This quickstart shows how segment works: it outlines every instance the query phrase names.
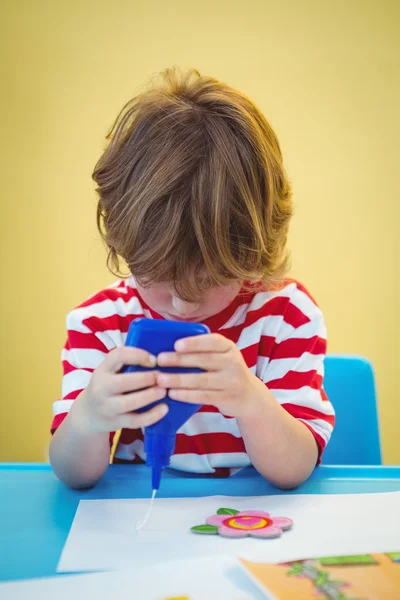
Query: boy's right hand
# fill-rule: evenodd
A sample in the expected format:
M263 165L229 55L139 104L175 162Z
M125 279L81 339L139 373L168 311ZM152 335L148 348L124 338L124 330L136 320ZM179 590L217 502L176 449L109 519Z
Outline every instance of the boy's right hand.
M75 407L75 416L79 412L80 427L91 433L109 432L124 428L134 429L148 426L160 420L168 411L167 405L162 403L142 413L133 412L165 397L167 391L156 386L156 370L131 373L119 373L124 365L133 365L154 368L157 360L147 352L141 349L125 346L110 351L104 360L94 371L89 384L74 403Z

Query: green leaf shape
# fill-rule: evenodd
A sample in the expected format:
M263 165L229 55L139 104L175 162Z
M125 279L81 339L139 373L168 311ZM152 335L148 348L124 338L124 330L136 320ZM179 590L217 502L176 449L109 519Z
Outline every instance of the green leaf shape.
M195 533L208 534L214 534L218 533L218 528L219 527L211 525L206 524L202 525L191 527L191 531Z
M295 563L290 569L287 573L288 576L296 576L300 575L304 572L305 568L303 564L301 563Z
M398 552L391 552L385 554L394 562L400 563L400 551Z
M377 564L376 560L372 556L368 555L352 555L348 556L325 557L318 560L322 566L337 566L354 565L358 565Z
M220 508L217 510L217 514L220 515L233 515L231 516L238 514L240 511L234 509L228 508Z
M323 571L319 571L319 573L317 579L315 580L315 584L318 588L326 584L325 583L329 580L329 573Z

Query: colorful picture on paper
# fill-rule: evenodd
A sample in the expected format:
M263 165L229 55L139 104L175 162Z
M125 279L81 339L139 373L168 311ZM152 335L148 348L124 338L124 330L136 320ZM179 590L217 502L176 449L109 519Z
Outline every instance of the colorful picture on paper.
M280 564L256 563L242 560L245 569L265 592L269 593L282 600L316 600L320 599L337 600L393 600L400 597L400 552L390 552L392 553L328 557L312 559Z

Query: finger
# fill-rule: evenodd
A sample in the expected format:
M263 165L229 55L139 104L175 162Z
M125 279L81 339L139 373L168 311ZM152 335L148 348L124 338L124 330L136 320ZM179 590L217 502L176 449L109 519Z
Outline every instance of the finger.
M112 398L112 410L114 415L131 412L137 410L162 399L166 397L167 389L155 386L141 391L123 395Z
M212 373L206 372L204 373L182 373L178 374L162 373L157 373L157 384L161 387L172 389L178 388L191 389L206 389L217 390L224 389L226 385L221 377L219 373Z
M220 392L213 390L197 390L173 389L168 391L168 396L172 399L191 404L197 404L218 406L220 399Z
M155 423L164 417L168 411L168 406L162 403L143 413L137 414L128 413L121 415L116 419L115 426L116 429L121 429L125 428L132 429L136 429L146 427Z
M164 352L158 355L157 360L159 366L170 367L199 368L208 371L216 371L221 370L227 365L227 357L226 353L192 353L184 354L169 352Z
M124 346L115 349L109 352L100 367L105 371L114 373L120 371L124 365L135 365L152 368L156 367L156 358L146 351L141 349L128 346Z
M234 345L232 341L219 334L203 334L197 336L184 338L177 341L175 344L174 348L176 352L185 353L208 352L228 352L232 347Z
M110 385L108 389L110 394L122 394L154 386L157 381L156 379L157 371L140 371L132 373L121 373L115 374L110 377Z

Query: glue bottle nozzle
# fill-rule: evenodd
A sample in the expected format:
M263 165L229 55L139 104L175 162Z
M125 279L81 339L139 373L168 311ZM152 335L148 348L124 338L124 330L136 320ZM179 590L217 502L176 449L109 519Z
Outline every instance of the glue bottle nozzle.
M153 468L152 466L152 487L153 491L159 489L160 485L161 476L162 468L158 466L154 466Z

